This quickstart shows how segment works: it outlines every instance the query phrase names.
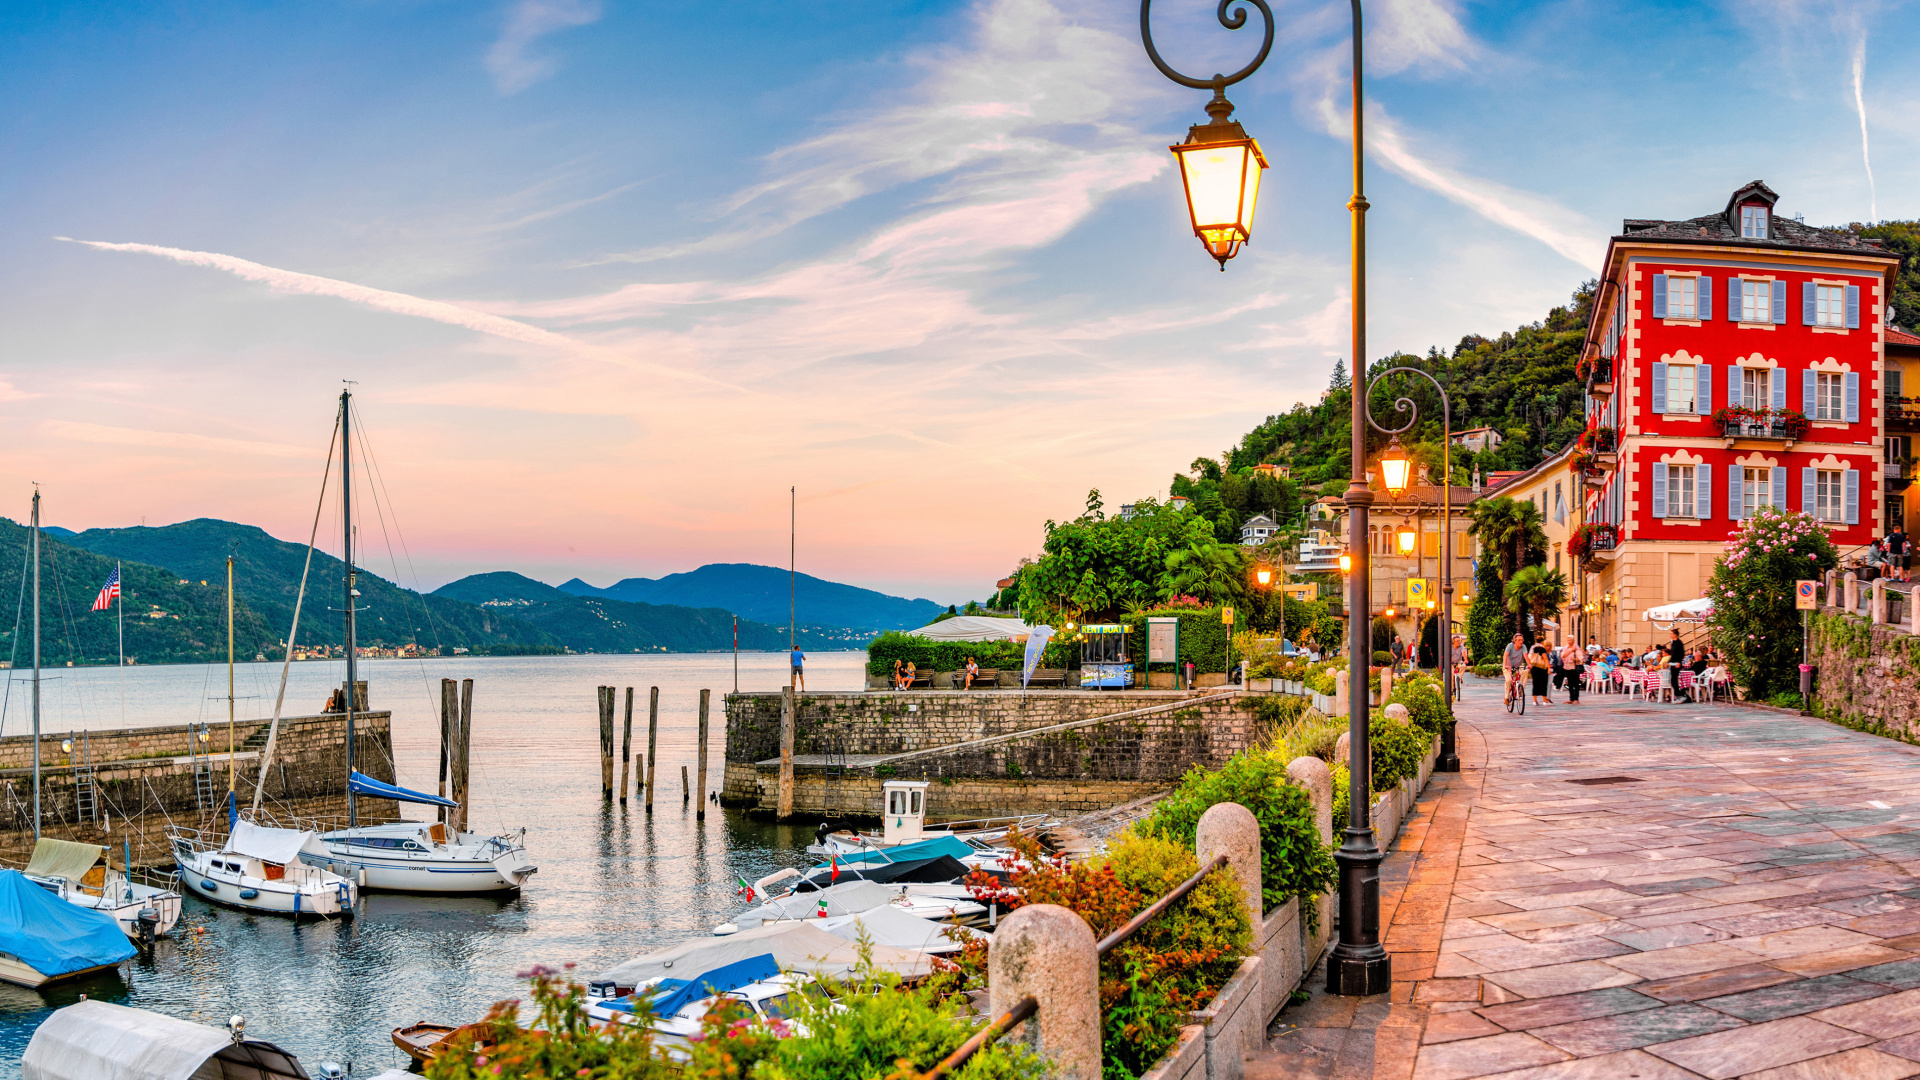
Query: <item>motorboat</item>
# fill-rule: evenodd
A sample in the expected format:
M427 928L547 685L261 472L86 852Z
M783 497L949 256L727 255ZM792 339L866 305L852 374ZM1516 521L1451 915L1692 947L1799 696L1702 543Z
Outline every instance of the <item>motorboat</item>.
M190 1022L154 1012L98 1000L83 1000L53 1012L36 1028L19 1064L25 1080L99 1080L103 1078L164 1077L212 1080L308 1080L309 1074L294 1055L269 1042L245 1037L245 1019L235 1015L224 1028ZM341 1075L322 1066L321 1075Z
M911 981L932 974L931 958L923 951L875 943L864 953L858 942L833 935L812 921L776 921L729 936L697 938L647 953L615 966L589 980L589 997L624 995L660 976L691 980L729 964L767 954L772 956L780 971L799 972L822 978L843 979L867 966Z
M135 948L108 913L65 902L17 870L0 869L0 980L26 987L38 987L111 969L138 954Z
M701 973L693 978L655 977L621 995L602 982L596 997L590 987L587 1012L590 1020L603 1023L650 1024L656 1044L673 1060L686 1061L689 1041L700 1034L705 1016L717 1005L728 1000L738 1003L748 1014L763 1021L778 1021L792 1025L796 994L826 998L825 991L813 976L795 972L783 973L771 954L761 954Z
M434 893L486 893L518 890L537 869L527 855L524 844L525 831L495 836L449 830L445 823L404 821L385 824L359 826L318 833L301 852L304 862L354 880L370 890ZM458 805L447 799L391 785L354 772L348 783L357 794L406 802L448 806Z
M302 852L317 840L311 831L262 826L236 818L224 843L214 844L200 831L174 827L167 833L186 888L209 901L240 909L302 917L351 917L359 895L356 881L302 861Z
M423 1068L442 1052L455 1035L470 1034L475 1038L474 1046L482 1048L492 1045L491 1024L485 1021L464 1025L452 1025L419 1020L414 1024L397 1027L392 1032L392 1042L415 1063Z
M46 837L39 839L24 873L31 881L69 903L110 914L130 940L142 944L169 933L179 921L182 908L182 896L172 887L172 874L163 878L164 886L133 880L131 868L117 874L108 863L105 847Z
M883 828L879 834L849 830L833 830L823 821L816 830L816 841L805 850L819 857L844 859L939 838L957 839L978 854L994 856L1011 853L1004 845L1013 831L1031 835L1058 823L1058 819L1042 814L948 822L929 829L925 823L930 783L926 781L892 780L883 782L882 803Z
M788 869L763 878L755 884L756 895L767 894L765 902L714 928L714 935L726 936L764 924L786 920L828 921L885 907L931 923L956 922L974 926L993 917L989 907L973 899L968 888L960 883L934 884L899 882L886 878L872 879L850 873L845 881L833 882L816 888L811 880L802 880L799 886L774 895L769 891L799 873ZM878 868L912 870L921 863L907 863Z

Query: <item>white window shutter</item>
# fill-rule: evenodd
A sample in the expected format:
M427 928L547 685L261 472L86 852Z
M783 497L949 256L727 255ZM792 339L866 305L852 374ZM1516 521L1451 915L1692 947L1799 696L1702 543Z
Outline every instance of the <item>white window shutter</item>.
M1743 518L1744 481L1745 469L1736 463L1729 466L1728 494L1728 516L1730 520L1739 521Z
M1713 411L1713 369L1711 365L1701 364L1696 367L1696 412L1701 415L1711 415Z
M1771 370L1771 406L1776 409L1786 409L1786 371L1782 368L1776 367Z
M1846 327L1851 328L1858 328L1860 324L1860 287L1856 285L1847 285L1845 294L1846 312Z
M1809 515L1817 515L1817 470L1810 468L1803 468L1801 511Z
M1728 317L1729 321L1739 322L1742 315L1742 279L1734 275L1728 279L1729 294Z
M1773 466L1771 470L1771 495L1770 504L1777 509L1784 511L1787 507L1787 469L1782 466Z
M1711 518L1711 494L1713 465L1704 463L1696 466L1696 499L1695 516L1703 520Z
M1706 275L1702 275L1698 278L1696 293L1696 318L1702 321L1706 321L1712 319L1712 295L1713 283L1712 278Z
M1859 423L1860 388L1859 373L1848 371L1845 375L1844 398L1844 418L1847 423Z
M1657 274L1653 276L1652 299L1652 318L1667 318L1668 304L1667 288L1668 284L1668 277L1664 274Z
M1664 519L1667 514L1668 464L1655 462L1652 466L1653 487L1652 516L1656 519Z
M1847 469L1844 475L1844 522L1849 525L1858 524L1859 508L1859 470Z
M1817 373L1810 368L1803 373L1803 397L1802 410L1807 417L1814 418L1818 415L1817 408L1818 404L1817 397L1818 380Z
M1652 380L1652 403L1650 411L1656 414L1664 414L1666 410L1667 386L1667 364L1656 361L1653 365Z
M1815 325L1817 317L1816 286L1812 281L1803 283L1803 325L1811 326Z
M1775 280L1768 285L1772 308L1772 322L1777 325L1784 324L1786 320L1786 291L1783 282Z

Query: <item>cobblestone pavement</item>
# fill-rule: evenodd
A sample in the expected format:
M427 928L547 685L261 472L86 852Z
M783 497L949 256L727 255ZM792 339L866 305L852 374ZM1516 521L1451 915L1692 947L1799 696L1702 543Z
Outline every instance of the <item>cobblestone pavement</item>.
M1395 970L1390 995L1346 1000L1324 994L1324 971L1311 979L1312 1001L1288 1009L1270 1030L1268 1051L1247 1063L1250 1080L1390 1077L1396 1080L1586 1080L1748 1077L1757 1080L1887 1080L1920 1075L1920 748L1785 713L1725 705L1664 705L1605 695L1510 716L1500 708L1498 685L1474 679L1460 713L1462 774L1434 776L1382 871L1382 919Z

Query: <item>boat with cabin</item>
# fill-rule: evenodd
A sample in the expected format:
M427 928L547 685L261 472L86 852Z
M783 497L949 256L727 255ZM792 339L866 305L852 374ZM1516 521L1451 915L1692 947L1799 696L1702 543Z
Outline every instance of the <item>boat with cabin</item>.
M109 914L132 942L145 943L168 934L179 921L183 899L174 887L175 875L164 875L160 885L134 880L134 872L124 859L119 871L111 866L104 846L44 837L38 840L24 873L29 879L66 902Z
M351 918L358 898L358 882L303 861L302 852L317 839L312 831L261 826L244 819L234 819L224 842L216 843L201 830L170 828L167 836L180 870L182 883L195 894L215 903L251 911L315 918Z

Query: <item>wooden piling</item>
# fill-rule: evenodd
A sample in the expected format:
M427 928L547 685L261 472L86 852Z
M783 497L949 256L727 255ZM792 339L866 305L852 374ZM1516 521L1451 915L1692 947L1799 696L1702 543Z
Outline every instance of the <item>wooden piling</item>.
M447 797L451 732L457 721L457 682L450 678L442 678L439 761L437 794L443 798ZM444 824L450 819L447 807L438 807L438 821Z
M659 711L659 688L655 686L650 688L648 731L648 741L646 757L646 766L647 788L645 802L645 811L650 814L653 808L654 794L656 783L655 770L657 766L657 742Z
M683 807L690 801L690 792L688 771L688 767L684 764L680 767L683 786Z
M795 718L795 706L794 687L790 684L783 689L781 718L780 751L776 815L778 820L789 820L793 813L794 789L794 765L793 761Z
M706 800L707 764L707 752L708 746L710 689L701 689L698 717L697 752L697 784L695 794L698 800L696 804L696 820L704 820Z
M616 687L602 685L599 689L599 732L601 765L603 788L603 800L611 800L613 795L613 725Z
M627 687L625 695L625 708L620 760L621 764L619 802L624 805L627 801L629 787L628 768L631 758L632 723L633 717L633 687Z
M634 777L636 788L636 795L644 796L647 787L644 769L645 763L645 753L637 753L633 755L634 765Z
M451 765L453 792L451 797L460 805L450 813L457 822L454 832L465 832L469 821L470 759L474 679L468 678L461 681L457 739Z

